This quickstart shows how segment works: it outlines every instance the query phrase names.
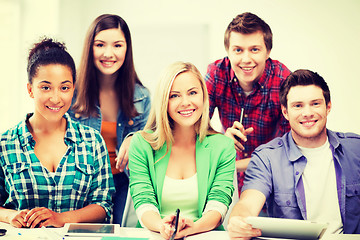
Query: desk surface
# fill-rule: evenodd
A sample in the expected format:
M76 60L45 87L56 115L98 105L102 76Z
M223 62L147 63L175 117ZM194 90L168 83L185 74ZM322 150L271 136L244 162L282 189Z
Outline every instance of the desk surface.
M30 240L55 240L59 239L72 240L85 240L83 239L92 240L100 240L102 237L67 237L63 238L58 234L62 234L62 228L47 228L46 230L38 228L36 229L29 229L15 228L5 223L0 223L0 228L4 228L7 229L7 234L0 238L0 240L19 240L23 239ZM120 237L137 238L147 238L150 240L163 240L160 234L150 231L146 229L136 228L121 228L120 233ZM229 240L229 237L226 231L211 231L204 233L195 235L187 237L186 240ZM358 235L325 235L321 240L360 240L360 234ZM269 238L257 238L260 239L271 239Z

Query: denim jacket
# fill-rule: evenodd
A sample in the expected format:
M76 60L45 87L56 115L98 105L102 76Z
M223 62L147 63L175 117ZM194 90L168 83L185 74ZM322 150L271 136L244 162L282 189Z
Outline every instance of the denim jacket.
M117 149L118 151L124 139L129 133L133 133L143 129L147 121L149 114L151 105L150 98L150 94L148 89L136 83L135 87L134 98L134 104L137 111L139 115L129 120L119 108L117 119ZM90 127L94 128L100 132L101 130L102 117L99 104L97 108L98 117L91 116L87 117L79 116L72 111L71 108L68 112L72 119ZM74 100L76 97L74 95Z

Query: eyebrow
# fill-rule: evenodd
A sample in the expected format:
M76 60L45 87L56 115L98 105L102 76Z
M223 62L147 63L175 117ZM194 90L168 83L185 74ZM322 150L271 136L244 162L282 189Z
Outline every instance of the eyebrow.
M106 43L106 41L98 39L94 39L94 42L99 42ZM114 41L113 43L117 43L121 42L122 43L127 42L124 40L116 40L118 41Z
M254 48L255 47L260 48L264 46L261 45L251 45L253 46L249 46L249 48ZM244 48L243 46L235 45L231 45L230 47Z
M73 82L70 80L64 80L66 81L62 81L61 84L70 83L72 84ZM49 85L53 84L52 83L46 80L44 80L39 83L51 84Z
M310 102L322 101L323 103L325 100L321 98L317 99L310 100ZM294 101L292 102L289 103L292 104L304 103L304 101Z
M192 91L190 90L198 89L198 87L193 87L189 89L188 88L187 92ZM181 91L172 90L174 91L170 91L170 92L174 92L178 93Z

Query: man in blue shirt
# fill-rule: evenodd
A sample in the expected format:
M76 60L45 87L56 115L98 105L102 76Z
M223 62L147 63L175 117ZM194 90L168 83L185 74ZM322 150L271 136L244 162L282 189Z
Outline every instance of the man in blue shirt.
M302 219L329 223L327 233L360 233L360 136L352 133L343 133L330 131L326 127L327 117L331 109L330 91L324 79L316 73L306 70L298 70L288 76L280 91L280 99L283 114L290 124L292 130L283 136L258 147L253 153L246 174L244 185L240 199L232 211L229 221L228 229L231 239L248 239L261 235L261 230L252 228L246 221L246 216L257 216L266 202L269 216L279 218Z

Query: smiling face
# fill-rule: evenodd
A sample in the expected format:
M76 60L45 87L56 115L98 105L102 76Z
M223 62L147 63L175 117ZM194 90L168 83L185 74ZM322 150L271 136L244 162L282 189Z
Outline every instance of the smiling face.
M254 82L258 81L264 72L266 60L269 58L270 52L266 48L263 33L259 31L249 34L244 34L232 31L230 34L229 41L228 56L233 70L240 84L244 91L251 91L253 87Z
M173 84L170 90L168 106L168 112L169 116L174 122L174 131L178 128L185 127L195 129L195 124L200 118L202 114L204 102L203 97L203 91L199 80L196 75L191 72L185 72L180 74L174 79Z
M94 63L99 72L104 75L112 75L120 69L124 62L126 56L127 46L125 37L122 31L116 28L111 28L113 29L109 29L101 31L95 36L94 41L93 47Z
M312 85L303 86L299 85L300 86L291 87L287 96L287 109L282 105L282 111L285 117L289 121L291 128L293 137L296 144L302 147L313 148L321 146L325 143L327 137L326 128L327 117L331 108L331 102L326 104L322 89L318 86Z
M37 73L32 79L32 84L28 83L27 87L30 97L34 99L35 105L34 117L41 119L44 119L50 122L55 122L60 121L65 113L67 112L71 105L74 89L72 74L71 69L66 66L58 64L50 64L48 65L40 65L38 68Z

